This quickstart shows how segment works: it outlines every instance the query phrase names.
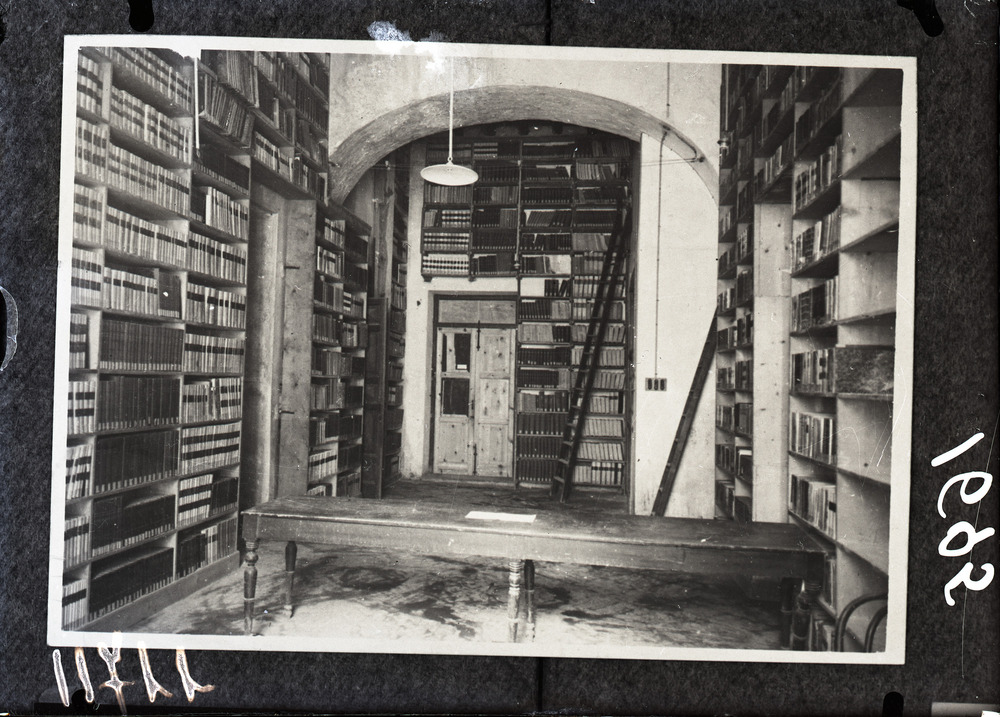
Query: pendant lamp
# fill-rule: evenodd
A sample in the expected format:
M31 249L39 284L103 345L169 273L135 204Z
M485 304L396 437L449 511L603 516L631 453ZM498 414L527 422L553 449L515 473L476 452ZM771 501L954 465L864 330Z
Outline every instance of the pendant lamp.
M448 157L446 163L433 165L426 167L420 171L420 175L425 181L440 185L451 186L459 186L470 185L478 180L478 174L471 168L453 164L454 82L454 59L451 58L450 72L451 76L451 83L449 97L449 114Z

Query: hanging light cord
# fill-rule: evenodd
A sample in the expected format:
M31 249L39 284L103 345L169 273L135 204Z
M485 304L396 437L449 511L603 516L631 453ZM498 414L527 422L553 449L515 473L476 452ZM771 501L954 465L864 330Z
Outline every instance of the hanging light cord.
M663 188L662 184L663 174L663 148L668 132L665 128L659 146L658 185L657 227L656 242L656 277L654 323L654 377L658 377L659 361L659 318L660 296L661 237L662 225L662 208Z
M449 115L449 146L447 163L451 164L453 160L453 126L454 104L454 58L450 58L450 72Z

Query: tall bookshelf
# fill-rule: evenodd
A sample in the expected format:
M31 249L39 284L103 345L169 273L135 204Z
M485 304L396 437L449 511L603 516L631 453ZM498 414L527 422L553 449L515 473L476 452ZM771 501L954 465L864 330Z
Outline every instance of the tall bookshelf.
M737 519L796 522L828 551L827 575L813 632L814 646L828 647L834 620L853 599L887 592L896 278L899 211L901 71L856 68L726 66L723 75L723 123L731 148L720 160L720 224L717 473L718 515ZM847 624L848 649L861 649L869 622L884 601L863 604ZM754 274L751 304L740 303L741 256ZM740 411L757 423L757 431L741 436ZM763 347L788 347L780 352L761 353Z
M422 271L426 280L436 276L515 276L518 288L517 331L515 374L515 482L526 484L548 484L554 477L576 368L580 363L604 257L622 205L630 200L633 146L626 139L566 125L557 132L543 126L522 136L501 135L496 128L466 128L453 149L454 161L472 166L480 176L474 187L451 188L425 184L422 235ZM599 369L573 480L575 485L605 486L625 489L629 436L625 418L630 406L631 378L626 370L628 317L623 280L618 287L604 346L599 355ZM445 160L446 145L430 145L427 163Z
M385 405L382 482L385 487L399 479L402 444L403 402L404 385L403 378L407 295L408 229L410 178L406 159L408 155L398 151L393 176L393 214L389 284L388 327L384 373L385 387Z
M192 62L165 50L86 48L79 56L71 309L63 621L66 629L109 629L129 621L235 566L245 332L248 204L247 163L219 147L205 154L195 151L195 71Z

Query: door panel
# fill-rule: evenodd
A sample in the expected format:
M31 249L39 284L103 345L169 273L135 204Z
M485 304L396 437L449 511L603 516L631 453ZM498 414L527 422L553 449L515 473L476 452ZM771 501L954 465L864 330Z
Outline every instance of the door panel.
M436 362L439 372L436 388L437 398L435 414L433 471L439 473L508 477L512 475L513 455L513 415L512 396L514 329L452 328L438 328Z

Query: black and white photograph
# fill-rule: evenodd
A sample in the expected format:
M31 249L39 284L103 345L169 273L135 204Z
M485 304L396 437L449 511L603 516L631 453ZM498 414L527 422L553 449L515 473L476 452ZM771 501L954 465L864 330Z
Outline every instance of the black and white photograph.
M917 85L913 58L195 37L80 37L65 42L48 619L50 644L95 646L112 638L156 648L901 664L905 656L914 315Z

